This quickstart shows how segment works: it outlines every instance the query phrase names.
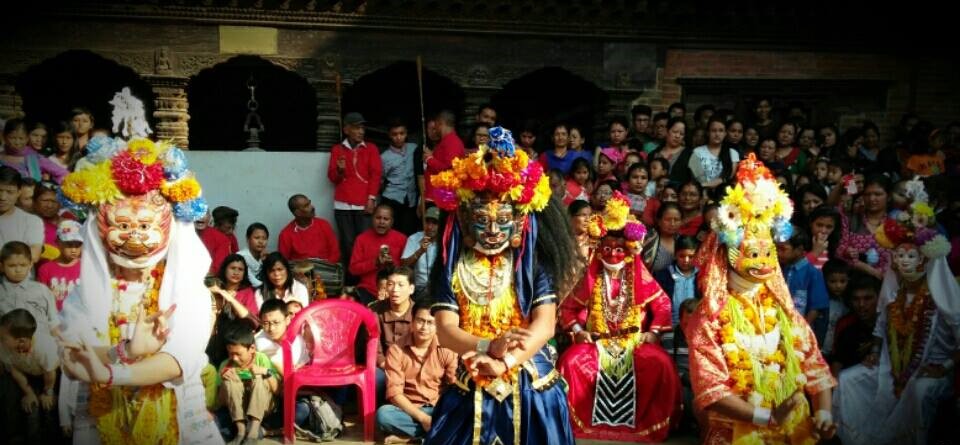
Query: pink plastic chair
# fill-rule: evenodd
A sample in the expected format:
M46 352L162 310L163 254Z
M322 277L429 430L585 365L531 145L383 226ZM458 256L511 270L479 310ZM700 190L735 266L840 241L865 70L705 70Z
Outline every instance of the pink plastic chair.
M363 425L364 442L373 442L376 405L376 360L379 337L379 324L375 314L362 305L349 300L327 299L314 302L299 312L291 321L282 344L284 365L283 381L284 387L283 401L284 442L289 444L295 441L294 428L295 406L298 389L303 386L330 387L356 384ZM295 370L291 350L292 341L303 331L312 336L312 346L311 363ZM365 366L357 364L355 353L355 339L361 325L366 328L368 335Z

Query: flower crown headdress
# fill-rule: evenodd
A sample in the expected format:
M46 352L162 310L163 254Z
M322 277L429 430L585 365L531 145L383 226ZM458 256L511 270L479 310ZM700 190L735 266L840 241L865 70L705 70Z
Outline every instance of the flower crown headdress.
M712 223L713 230L718 233L720 241L728 246L738 246L742 242L747 231L758 237L770 237L779 242L788 240L792 233L790 218L793 211L793 205L786 193L782 190L770 171L752 153L739 164L737 172L737 185L727 189L725 197L721 201L717 216Z
M602 238L612 231L622 231L628 248L638 250L646 234L646 227L630 213L630 204L625 195L618 191L614 191L613 195L607 202L603 212L592 215L588 230L588 234L593 238L598 239Z
M69 208L81 210L115 202L125 197L143 195L156 190L172 204L174 216L181 221L190 222L198 220L206 214L208 206L201 194L201 188L193 173L188 170L186 157L182 150L166 142L154 142L146 138L150 131L143 116L143 105L125 89L110 102L115 106L113 117L115 129L119 129L124 136L130 137L129 142L119 138L112 139L106 136L97 136L91 139L86 146L87 155L78 162L76 171L66 176L61 184L60 201Z
M549 179L538 162L531 162L524 150L517 151L510 131L500 127L490 128L490 143L479 147L476 152L452 161L452 168L431 177L433 198L440 208L447 211L454 211L462 203L470 202L478 193L491 192L503 200L511 201L521 214L543 210L549 201L550 195Z
M928 202L928 195L925 190L923 183L918 177L906 182L905 196L912 201L907 210L899 211L894 218L885 219L884 224L875 231L874 236L880 246L891 250L900 244L909 243L917 245L922 253L929 258L937 258L948 255L952 247L948 240L934 228L936 222L933 209Z

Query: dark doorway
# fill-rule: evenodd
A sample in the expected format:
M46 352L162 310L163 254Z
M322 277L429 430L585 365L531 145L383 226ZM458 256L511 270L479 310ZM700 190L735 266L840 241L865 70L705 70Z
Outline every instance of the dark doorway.
M142 101L144 105L147 122L154 128L153 112L155 96L150 86L134 70L92 52L83 50L69 50L30 68L19 76L16 82L16 89L23 99L23 108L28 120L43 122L50 126L61 120L67 121L71 120L70 112L73 108L84 107L92 110L95 128L111 129L112 106L108 103L123 87L130 87L131 93Z
M355 111L361 113L367 121L366 137L383 148L388 141L386 128L391 119L398 118L407 125L410 142L422 143L422 131L419 89L418 85L416 63L411 61L397 62L357 79L354 84L345 90L342 103L342 114ZM462 113L464 102L464 93L461 87L450 79L427 69L423 69L423 98L426 118L442 110L448 110L458 115Z
M247 148L248 133L244 131L250 97L248 82L251 78L255 86L255 95L259 106L257 110L264 128L263 132L259 133L260 147L267 151L316 151L317 126L316 93L312 86L302 77L259 57L242 55L232 58L215 66L202 71L190 79L187 89L190 118L189 145L192 150L242 150Z
M604 91L592 83L560 67L545 67L508 82L503 89L492 97L492 102L497 111L499 123L513 132L516 140L525 122L534 121L539 127L536 148L541 151L552 146L552 124L563 123L579 127L583 135L588 138L587 144L596 145L595 134L598 128L604 125L603 116L608 106L608 96Z

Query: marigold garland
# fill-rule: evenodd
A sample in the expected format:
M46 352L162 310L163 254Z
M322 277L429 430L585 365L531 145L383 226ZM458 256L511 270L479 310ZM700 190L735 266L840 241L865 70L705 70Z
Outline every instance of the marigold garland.
M104 385L91 385L88 405L90 414L97 418L97 426L104 444L150 443L175 444L178 439L176 424L176 402L172 389L164 388L162 384L134 388L128 387L108 387ZM148 285L141 300L146 317L159 312L159 294L165 267L165 263L161 262L155 266L147 280ZM111 347L116 346L121 341L121 325L134 321L127 318L129 314L114 309L108 319L108 340ZM124 289L127 284L113 279L111 283L115 293L114 298L119 298L118 293ZM135 413L131 417L128 413Z
M600 365L606 372L617 378L633 370L633 351L636 346L642 343L642 325L645 314L642 307L635 304L635 297L633 291L633 267L628 264L625 268L621 283L621 295L627 293L623 304L628 305L627 312L619 323L607 319L604 309L607 289L603 278L598 278L595 282L593 287L591 304L587 322L587 331L603 335L608 334L612 331L620 331L633 327L638 328L637 332L631 334L602 339L598 340ZM619 356L614 356L607 351L611 349L620 351Z
M888 305L888 341L891 366L891 373L894 378L894 386L895 394L899 396L916 367L920 358L914 349L918 336L923 337L921 317L926 315L925 311L929 303L930 295L926 280L920 280L920 285L916 288L913 300L908 305L907 301L908 285L901 285L895 300Z
M452 289L458 301L461 328L469 334L482 338L492 340L499 337L513 328L526 328L527 324L522 315L513 286L509 286L509 291L501 295L497 295L485 305L473 302L466 295L456 273L451 280ZM472 273L480 274L485 273L491 273L495 268L489 257L484 256L478 257L471 257L462 260L472 262L469 266ZM479 388L485 387L496 378L478 375L472 378ZM518 369L513 369L501 377L511 381L515 381ZM498 256L494 261L503 259Z
M767 289L763 288L760 294L753 297L733 294L719 315L721 346L730 377L729 383L733 392L753 405L769 408L784 401L807 382L800 366L800 360L796 349L801 341L799 337L795 337L791 321L785 311L779 307ZM804 403L793 411L784 424L772 429L761 429L753 425L736 422L733 443L737 445L759 443L766 443L767 438L773 441L784 436L792 436L804 425L809 414L809 407ZM770 333L779 327L780 337L775 351L764 357L757 356L739 345L737 341L738 335L751 337ZM807 438L804 443L815 444L813 438Z

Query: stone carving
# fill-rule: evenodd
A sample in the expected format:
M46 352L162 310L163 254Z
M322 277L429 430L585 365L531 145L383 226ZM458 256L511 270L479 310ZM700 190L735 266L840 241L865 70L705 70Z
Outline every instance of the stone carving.
M180 73L187 76L191 76L195 75L204 69L212 67L222 61L220 57L215 55L201 54L195 54L191 55L178 55L178 66Z
M473 66L469 69L468 84L471 86L487 86L490 82L490 70L487 66L478 64Z
M153 52L140 52L136 53L98 53L103 57L114 61L119 64L130 68L139 74L146 74L153 73L155 66L155 58Z
M170 74L173 70L170 54L169 47L163 46L155 49L155 61L154 72L157 74Z

